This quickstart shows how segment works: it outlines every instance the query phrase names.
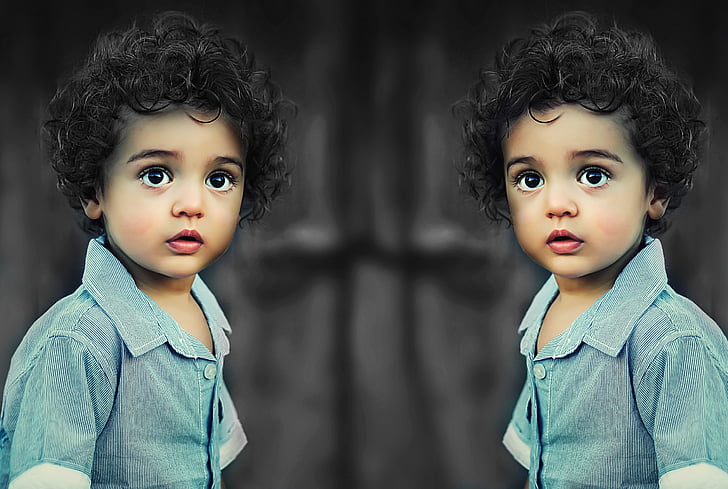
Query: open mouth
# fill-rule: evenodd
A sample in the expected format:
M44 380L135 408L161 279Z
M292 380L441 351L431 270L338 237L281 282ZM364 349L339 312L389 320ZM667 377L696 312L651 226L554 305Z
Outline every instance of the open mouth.
M186 242L193 242L204 243L199 233L195 230L183 230L168 240L168 242L173 242L177 241Z
M564 230L554 230L549 236L546 243L571 241L584 242L582 240L568 231Z
M549 236L546 244L555 252L559 254L565 254L572 253L579 249L582 245L584 241L566 230L554 230Z
M167 241L168 246L178 253L183 254L190 254L194 253L200 249L204 243L202 238L198 232L194 230L184 230L179 233L168 240Z
M568 241L573 241L573 238L566 236L558 236L553 239L549 242Z

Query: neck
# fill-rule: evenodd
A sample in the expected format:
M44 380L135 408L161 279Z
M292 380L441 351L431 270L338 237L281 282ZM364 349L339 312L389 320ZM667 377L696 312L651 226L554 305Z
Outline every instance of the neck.
M196 276L176 277L171 277L152 272L143 268L138 265L112 243L110 243L109 249L124 266L131 275L137 287L143 292L157 303L164 302L177 302L191 299L191 288Z
M601 277L576 278L576 279L561 277L555 277L559 291L559 295L562 300L578 302L594 302L605 293L613 287L616 277L607 276Z
M174 279L166 277L162 279L155 277L155 280L144 280L148 277L139 277L134 276L135 283L139 289L152 299L159 303L182 300L189 300L191 297L191 287L195 277L187 277L179 279Z
M612 288L618 276L624 268L640 250L642 247L642 240L640 240L626 253L612 265L604 269L586 276L573 278L560 276L554 276L559 289L559 294L563 300L571 302L588 302L590 305L605 293Z

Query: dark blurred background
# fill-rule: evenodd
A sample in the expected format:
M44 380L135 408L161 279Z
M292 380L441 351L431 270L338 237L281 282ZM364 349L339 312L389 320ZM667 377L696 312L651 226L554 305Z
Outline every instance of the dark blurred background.
M664 241L673 287L696 301L724 327L728 322L728 262L725 257L728 199L723 178L727 177L728 6L716 1L494 1L474 0L339 2L335 0L168 1L70 0L50 3L3 2L0 39L0 387L5 378L11 354L33 319L79 283L87 238L74 225L75 218L54 187L54 178L39 152L38 126L58 80L79 64L98 33L159 10L181 9L213 22L245 40L300 110L291 124L291 151L297 162L292 185L263 222L241 232L226 257L203 274L229 316L234 331L225 374L251 443L225 473L229 489L478 489L522 487L526 474L501 447L500 440L524 374L515 330L526 307L545 277L519 250L510 230L488 224L459 186L455 164L460 145L458 126L450 110L503 42L566 9L586 9L626 26L650 31L676 69L690 79L704 104L712 135L703 167Z

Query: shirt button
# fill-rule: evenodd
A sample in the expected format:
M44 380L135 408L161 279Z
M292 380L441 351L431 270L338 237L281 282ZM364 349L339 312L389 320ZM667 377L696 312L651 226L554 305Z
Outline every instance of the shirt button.
M206 379L212 379L215 377L216 373L216 366L213 364L208 364L204 369L204 370L203 374Z
M546 376L546 370L545 368L542 364L538 363L540 364L535 364L533 368L533 372L535 377L540 380L545 378Z

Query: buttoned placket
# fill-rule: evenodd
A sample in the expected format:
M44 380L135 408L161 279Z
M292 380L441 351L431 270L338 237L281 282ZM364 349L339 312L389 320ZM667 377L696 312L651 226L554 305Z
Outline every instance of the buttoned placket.
M529 345L523 351L527 360L527 369L531 390L530 417L532 428L532 433L535 438L535 442L531 448L530 470L531 488L540 488L539 482L541 470L547 461L542 459L544 452L543 444L550 442L549 431L549 415L550 406L549 401L553 380L553 370L558 359L572 352L574 343L570 338L569 334L563 334L555 338L538 353L534 354L537 338L536 329L525 340Z
M541 477L542 468L547 465L548 452L544 453L544 445L551 442L549 430L551 405L550 406L552 384L555 379L553 373L554 365L559 359L546 355L543 351L534 357L530 356L531 367L530 372L532 387L531 419L534 424L534 431L537 441L537 450L536 459L532 461L532 466L538 468L533 473L535 487L541 487L538 482Z
M215 470L219 465L219 451L217 447L217 432L219 411L217 400L219 396L218 383L221 377L220 372L222 365L222 356L219 352L219 340L212 331L214 354L198 340L178 327L176 327L177 334L173 342L178 352L193 361L197 375L199 390L200 413L199 426L200 434L205 443L205 447L201 447L201 459L207 458L210 488L219 488L219 470Z
M218 433L220 422L219 395L220 373L222 361L222 357L218 357L214 362L208 362L203 369L203 378L212 384L212 397L211 416L209 420L209 425L208 456L212 477L212 488L219 488L221 483L220 480L220 471L217 469L220 467L219 454L219 449L217 441L219 437Z
M527 358L527 369L528 377L531 389L530 397L531 401L528 405L530 410L529 416L532 429L531 430L532 434L535 438L535 443L532 443L530 453L530 465L529 476L531 488L538 488L538 476L541 465L540 463L542 450L541 445L540 423L538 417L538 400L535 370L536 366L541 364L534 363L534 357L533 353L528 353Z
M222 417L226 414L221 411L220 391L221 387L224 357L229 351L229 344L222 327L211 327L215 361L206 365L203 374L206 378L213 382L213 390L210 426L210 438L208 446L209 454L209 458L213 475L212 480L212 487L216 489L221 486L220 455L220 448L218 441L220 437L219 433ZM208 323L217 321L215 319L206 315Z

